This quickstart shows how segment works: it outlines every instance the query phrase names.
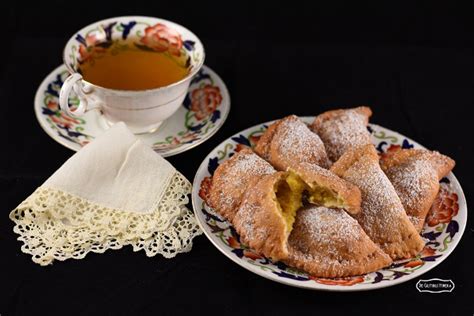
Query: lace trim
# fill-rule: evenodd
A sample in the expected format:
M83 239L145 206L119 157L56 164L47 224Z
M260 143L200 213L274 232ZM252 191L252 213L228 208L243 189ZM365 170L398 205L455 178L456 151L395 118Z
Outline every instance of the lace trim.
M168 259L179 253L189 251L192 246L192 239L202 233L192 212L185 207L188 202L187 194L191 191L191 183L178 172L176 172L167 188L159 205L156 210L150 213L143 214L108 208L83 199L79 197L57 189L40 187L14 210L10 214L10 219L15 222L14 232L20 235L18 239L24 243L21 248L23 252L31 254L33 261L41 265L49 265L54 259L62 261L70 258L81 259L89 252L103 253L108 249L118 249L126 245L132 245L135 251L144 250L148 256L153 256L159 253Z

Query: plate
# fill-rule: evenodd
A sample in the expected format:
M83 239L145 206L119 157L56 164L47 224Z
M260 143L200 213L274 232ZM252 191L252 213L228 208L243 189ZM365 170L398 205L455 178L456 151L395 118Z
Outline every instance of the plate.
M317 278L279 262L273 263L268 259L260 256L244 245L240 243L238 235L228 222L215 213L201 198L209 187L211 177L216 168L222 163L245 146L253 146L266 129L273 122L268 122L263 124L254 126L234 135L223 142L208 155L200 165L193 182L192 203L199 225L207 237L220 251L234 262L246 269L267 279L292 286L310 289L336 291L355 291L376 289L396 285L418 277L435 267L448 257L457 245L465 229L467 218L467 207L465 197L459 183L453 173L442 179L440 194L444 207L442 211L432 212L423 229L422 235L427 241L426 245L422 252L415 258L395 262L390 266L369 274L353 277L335 279ZM410 148L423 148L423 146L400 134L375 124L369 124L369 129L373 143L379 152L384 152L395 147ZM309 123L313 121L315 117L300 117L304 122Z
M157 152L164 157L176 155L195 147L207 140L221 128L227 117L230 110L230 96L224 83L218 75L207 66L203 67L194 77L182 106L153 133L136 135ZM36 116L41 126L51 138L68 148L76 151L109 128L103 116L99 110L93 110L80 117L70 117L61 111L59 105L59 91L64 81L69 74L65 66L61 65L49 74L40 85L35 96L34 107ZM78 105L79 100L74 96L69 99L70 105Z

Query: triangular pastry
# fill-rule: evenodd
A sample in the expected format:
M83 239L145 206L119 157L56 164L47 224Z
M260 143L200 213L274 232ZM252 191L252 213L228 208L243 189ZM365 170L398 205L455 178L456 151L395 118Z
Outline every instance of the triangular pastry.
M380 249L367 235L355 219L342 210L313 206L308 206L298 211L293 229L289 239L289 257L283 261L291 266L301 269L316 277L333 278L360 275L375 271L391 264L391 258Z
M394 188L389 180L382 170L379 164L379 157L373 145L365 145L348 151L332 166L331 170L344 179L358 186L362 195L361 212L353 216L360 224L369 237L386 253L393 259L411 258L424 248L424 242L409 219Z
M454 160L437 152L423 149L397 149L389 152L383 155L381 161L381 166L393 185L409 218L419 233L422 230L427 214L437 195L440 187L439 181L449 173L453 168L455 164Z
M233 219L234 226L242 241L258 252L275 260L280 260L288 257L288 237L291 233L297 212L305 203L334 207L347 208L358 211L360 205L356 204L361 201L356 199L349 200L350 207L345 199L348 192L360 196L359 190L326 170L319 168L325 172L314 172L309 176L292 171L280 172L264 176L255 184L248 187L238 210Z
M278 170L284 171L295 164L302 162L306 162L315 164L325 168L329 167L330 163L328 159L324 145L319 136L314 133L295 115L290 115L270 125L258 142L255 148L255 152L273 165Z
M264 175L275 173L276 171L271 165L256 154L249 148L244 148L238 152L219 166L215 171L213 176L211 185L206 202L210 206L221 215L231 222L242 200L243 194L248 187L251 187Z
M349 109L341 109L328 111L318 115L310 126L310 129L319 135L325 146L329 158L333 162L337 161L348 149L362 145L371 144L370 134L367 129L368 121L373 111L368 107L363 106Z
M329 167L329 162L325 151L324 146L318 136L309 130L307 126L295 115L291 115L272 124L261 137L255 148L256 153L265 159L277 169L281 171L291 170L304 178L305 182L315 190L318 185L327 188L338 196L339 201L333 200L337 204L332 205L328 204L329 207L341 207L341 199L349 213L357 213L360 209L360 192L357 187L341 179L324 167Z

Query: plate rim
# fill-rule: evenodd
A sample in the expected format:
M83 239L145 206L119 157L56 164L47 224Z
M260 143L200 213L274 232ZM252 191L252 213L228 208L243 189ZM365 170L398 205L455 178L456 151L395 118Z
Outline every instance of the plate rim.
M263 125L269 125L278 119L257 124L237 132L225 139L211 150L205 157L199 166L195 174L193 181L193 187L191 196L193 211L197 219L198 224L206 237L219 251L232 261L242 268L263 278L285 285L309 290L337 292L346 292L369 291L393 286L410 281L428 272L446 260L458 245L462 238L467 224L468 213L467 203L464 192L461 185L452 171L448 175L452 178L459 189L459 198L458 202L461 208L465 210L464 215L465 219L459 228L459 237L453 241L452 245L443 256L432 265L427 267L419 274L415 272L403 278L375 284L361 284L358 286L349 286L351 287L336 285L328 285L316 283L296 283L292 280L273 277L258 269L252 270L241 263L242 259L232 255L215 242L207 229L205 229L205 223L202 223L197 210L199 209L197 200L201 183L197 183L203 168L205 171L207 162L216 149L222 146L233 137L243 133L248 130L256 128ZM369 126L378 127L384 129L402 137L421 148L426 149L424 146L397 132L377 124L369 123ZM316 116L297 116L304 121L314 119Z
M33 105L36 118L37 121L43 130L51 138L58 143L75 152L79 151L82 147L80 145L71 143L57 136L42 117L41 108L41 99L44 89L42 89L52 78L57 73L61 71L61 69L68 71L66 65L61 64L46 75L39 85L35 94ZM169 157L183 153L196 147L208 140L220 130L226 121L231 110L231 97L227 86L220 76L212 69L208 66L204 64L202 68L210 73L215 78L220 82L219 88L223 88L223 95L227 96L226 112L222 111L222 115L219 123L214 126L216 127L202 138L188 146L183 146L164 152L155 151L163 157Z

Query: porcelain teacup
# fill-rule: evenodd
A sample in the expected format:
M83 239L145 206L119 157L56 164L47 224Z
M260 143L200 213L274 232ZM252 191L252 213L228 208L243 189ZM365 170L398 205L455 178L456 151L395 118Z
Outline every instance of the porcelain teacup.
M203 65L205 56L203 45L196 35L184 27L172 22L154 17L132 16L126 16L107 19L86 26L71 37L64 48L63 61L71 75L65 80L60 92L60 105L62 110L70 116L80 116L91 109L100 109L108 123L113 124L123 120L133 133L144 133L154 131L180 107L187 93L191 80ZM112 49L118 45L135 45L159 53L164 53L168 50L180 54L186 54L187 75L181 80L162 87L144 90L121 90L106 88L85 80L80 73L80 65L94 57L94 49ZM78 106L70 106L69 99L70 93L74 91L79 100Z

